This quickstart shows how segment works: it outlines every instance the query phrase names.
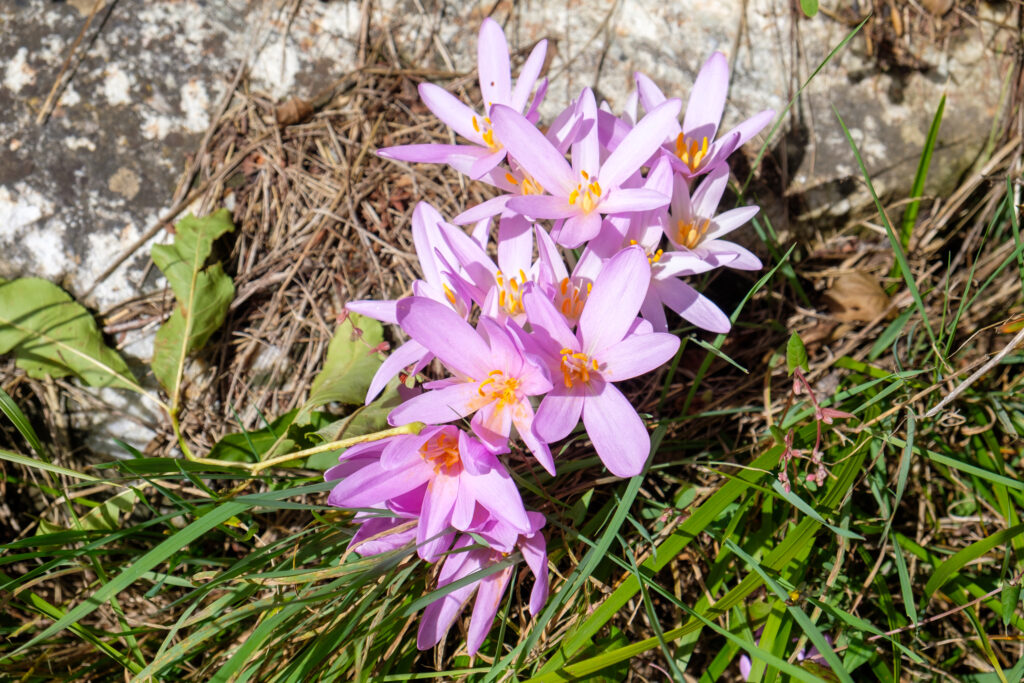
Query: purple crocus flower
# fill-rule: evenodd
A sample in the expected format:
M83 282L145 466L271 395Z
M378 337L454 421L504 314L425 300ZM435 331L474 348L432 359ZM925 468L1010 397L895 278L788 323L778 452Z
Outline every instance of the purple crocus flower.
M588 247L581 262L592 253L605 260L629 245L637 245L643 249L650 264L650 284L640 310L644 319L651 323L655 331L668 332L668 326L664 308L669 308L686 320L703 329L718 333L725 333L732 327L729 319L716 305L680 278L705 272L736 258L732 253L721 253L718 260L704 259L688 250L666 251L660 247L669 217L664 208L652 211L633 214L627 222L618 219L608 220L608 226ZM673 176L669 162L662 158L657 161L645 180L647 186L667 194L672 192ZM677 174L674 179L683 184L678 190L686 191L685 182Z
M699 71L689 98L681 130L677 124L673 135L674 139L666 149L677 171L690 179L702 174L722 163L730 154L763 129L774 116L774 110L765 110L746 120L727 133L715 139L723 113L729 85L729 73L728 62L724 54L715 51ZM666 98L659 88L645 75L637 72L636 79L641 103L649 113L662 104Z
M344 476L329 494L328 504L349 508L366 508L390 503L406 513L418 507L419 523L415 531L420 557L428 561L435 561L451 544L452 535L445 532L450 528L469 530L478 514L477 505L510 527L521 532L529 532L530 524L517 489L509 474L489 449L455 426L425 427L418 435L404 435L352 447L342 455L340 465L324 474L328 480ZM359 458L354 464L347 461L352 457Z
M450 229L464 235L459 229L445 223L440 213L427 202L419 202L414 210L411 223L413 241L424 279L413 282L413 291L415 295L432 299L448 306L465 319L469 314L471 302L469 293L465 289L464 280L452 265L458 262L443 236L443 230ZM393 350L378 369L370 384L365 401L368 405L396 374L412 365L414 375L432 361L433 355L417 342L410 340ZM347 309L380 321L397 324L396 300L358 300L347 303Z
M510 154L549 194L514 197L508 201L507 208L527 216L560 220L552 233L553 240L564 246L574 248L595 236L600 230L603 215L652 209L668 204L668 197L647 189L623 187L658 148L665 136L665 128L674 122L680 107L679 100L668 100L649 113L625 136L620 144L602 162L597 119L597 111L593 93L587 88L581 96L581 116L592 124L571 147L571 166L556 147L527 120L511 108L495 105L491 112L495 128L505 142Z
M583 308L576 334L572 332L549 299L536 290L529 290L523 299L537 345L546 353L552 377L562 376L541 402L533 425L536 435L550 443L568 436L581 417L599 457L613 474L623 477L634 476L642 470L650 449L650 438L645 426L629 401L612 383L632 378L655 369L673 356L679 345L678 337L663 333L629 334L636 328L636 317L645 296L650 277L650 266L643 250L635 245L624 250L608 261L597 278Z
M473 548L475 541L468 535L460 536L441 568L438 579L438 589L503 561L517 546L535 578L529 606L531 615L538 614L547 598L548 578L546 543L540 531L544 524L544 516L535 512L527 512L531 523L529 532L513 535L513 546L507 546L508 529L499 520L489 520L473 531L491 544L490 548ZM431 648L442 640L461 611L476 592L476 598L467 635L467 651L470 656L475 655L490 630L514 568L510 565L477 581L456 589L431 603L424 609L417 637L417 647L422 650Z
M444 89L431 83L424 83L419 86L419 93L425 105L441 120L473 145L422 144L391 147L378 150L378 154L386 158L412 162L447 163L475 179L494 168L505 158L506 152L500 136L496 136L490 118L486 115L481 116ZM547 40L542 40L536 45L524 64L514 88L511 83L510 66L507 41L499 24L487 17L481 25L478 41L478 71L480 88L486 111L494 104L506 105L520 113L524 111L545 60ZM537 109L546 89L546 81L539 89L526 116L535 121L537 117Z
M728 166L720 165L709 171L691 197L685 179L679 175L675 176L668 218L663 224L665 234L673 244L688 251L711 267L723 266L743 270L758 270L762 268L761 261L750 251L739 245L721 238L749 221L760 209L756 206L739 207L716 215L717 208L728 183L729 171Z
M523 352L507 329L492 319L485 317L480 318L480 326L486 335L486 339L451 309L431 299L412 297L398 302L398 321L407 334L439 358L456 377L426 384L427 391L401 404L390 413L389 421L393 426L418 421L430 424L445 423L473 414L472 429L492 450L503 451L513 423L524 442L545 469L554 476L554 462L547 444L533 436L534 412L528 397L547 393L552 386L544 370Z

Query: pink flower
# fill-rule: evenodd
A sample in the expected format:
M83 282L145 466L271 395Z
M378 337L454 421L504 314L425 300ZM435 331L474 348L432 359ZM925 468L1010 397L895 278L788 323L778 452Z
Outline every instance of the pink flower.
M418 88L424 104L440 119L473 145L422 144L391 147L378 150L378 154L386 158L413 162L448 163L461 172L476 178L496 167L505 157L506 152L501 139L496 136L489 116L479 115L441 87L430 83L423 83ZM543 40L537 44L524 64L513 89L511 81L508 47L503 30L494 20L487 18L482 22L478 42L478 70L480 87L486 112L495 104L507 105L517 112L523 112L544 63L547 41ZM536 121L536 110L546 89L546 81L539 89L526 117Z
M665 234L674 245L687 250L712 267L723 265L739 270L758 270L762 268L760 260L744 247L721 238L749 221L759 210L757 206L740 207L716 215L717 208L728 183L729 169L723 164L710 169L691 197L685 179L679 175L674 176L672 196L667 219L664 223Z
M528 532L514 537L514 547L505 546L508 530L497 520L490 520L473 531L491 544L491 548L474 548L474 540L466 534L459 538L442 566L436 585L440 588L504 561L509 553L517 546L535 578L529 606L532 615L538 614L547 598L548 578L546 543L540 531L544 524L544 516L535 512L528 512L531 524ZM490 630L511 576L513 566L510 562L506 567L459 588L439 598L424 609L417 637L417 647L422 650L431 648L443 639L459 614L476 592L476 598L467 635L467 651L470 656L475 655Z
M681 130L677 124L672 135L674 139L666 150L678 172L690 179L702 174L722 163L729 155L766 126L775 114L773 110L762 111L716 139L719 124L723 113L729 85L728 61L722 53L716 51L704 64L698 74L689 98ZM637 73L636 77L640 102L649 113L665 101L665 94L645 75Z
M480 326L486 335L486 340L463 319L446 306L427 298L413 297L398 302L398 321L407 334L435 355L456 377L426 384L429 391L412 398L395 408L389 416L390 424L395 425L418 421L430 424L445 423L473 414L472 429L492 450L503 450L513 424L526 445L550 474L555 474L554 463L548 445L532 435L534 412L528 397L545 393L551 389L551 383L539 365L524 354L506 328L490 318L481 317Z
M576 334L571 331L562 316L542 293L530 289L524 297L524 303L537 345L545 351L552 376L561 378L541 402L533 425L536 435L550 443L568 436L581 417L599 457L613 474L623 477L634 476L642 470L650 449L650 438L645 426L629 401L612 383L632 378L657 368L673 356L679 345L678 337L662 333L635 334L637 314L644 299L650 279L650 266L642 249L634 245L624 250L607 262L597 278L582 310Z
M658 148L665 136L665 128L675 120L680 104L678 100L669 100L653 110L630 131L616 148L602 162L598 126L598 116L593 94L588 88L581 96L580 110L584 121L591 122L582 136L571 145L572 164L567 163L560 151L526 119L510 108L499 105L492 107L494 126L505 142L511 155L549 194L514 197L506 203L509 209L534 218L557 219L561 221L552 232L552 237L561 245L573 248L594 237L600 230L603 215L652 209L668 204L668 197L647 189L624 187Z
M450 546L452 538L449 527L467 531L478 516L478 506L500 521L521 532L529 532L530 524L517 489L509 474L492 453L479 442L454 426L425 427L418 435L401 436L352 447L341 456L339 465L325 473L326 480L343 477L329 495L328 504L349 508L365 508L388 504L407 514L417 514L419 518L416 534L419 556L425 560L434 561ZM359 456L357 463L347 463L353 456Z
M449 307L464 318L468 316L471 304L469 292L465 290L464 281L453 265L458 262L442 235L446 228L463 234L459 229L445 223L439 212L427 202L419 202L414 210L411 223L414 247L417 253L424 278L413 283L413 291L415 295L432 299ZM432 361L433 355L413 339L392 351L378 369L370 384L365 401L368 405L387 384L389 380L405 368L412 366L414 375ZM397 300L358 300L347 303L347 309L377 320L397 324Z

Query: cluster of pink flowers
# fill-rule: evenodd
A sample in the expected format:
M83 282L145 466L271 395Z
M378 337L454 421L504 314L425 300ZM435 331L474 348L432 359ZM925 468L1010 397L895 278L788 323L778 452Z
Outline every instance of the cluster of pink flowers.
M547 598L547 557L542 514L526 510L518 489L499 456L510 452L510 441L517 437L549 474L557 472L551 445L567 437L581 421L603 465L620 478L640 474L650 453L650 438L644 422L616 384L656 369L674 357L680 342L668 329L665 307L698 327L724 334L730 327L729 317L682 278L722 266L750 270L762 267L755 255L722 237L753 217L757 206L717 212L729 175L727 157L768 123L774 112L764 111L725 134L717 135L729 84L725 56L715 53L699 72L680 126L681 100L666 98L650 79L637 73L637 88L618 117L587 88L543 130L537 124L547 81L537 84L547 45L543 41L531 52L513 86L505 36L497 23L487 18L481 27L478 52L483 112L475 111L435 84L419 86L425 106L467 142L453 145L423 144L381 149L380 156L401 161L444 163L502 193L448 221L426 202L413 212L412 233L423 276L412 285L412 296L395 301L355 301L348 309L399 326L409 338L384 361L367 394L368 403L401 371L417 374L436 358L450 376L426 383L389 415L391 425L429 424L416 435L397 436L349 448L325 477L339 482L329 496L331 505L360 509L353 545L362 556L396 549L414 540L420 557L429 562L445 558L437 578L439 588L503 561L506 566L447 594L426 608L417 639L421 649L437 644L476 591L467 644L471 656L481 647L511 576L511 554L518 552L536 578L529 607L535 615ZM489 235L497 216L496 261L488 251ZM450 424L469 417L468 429ZM468 233L456 225L474 224Z

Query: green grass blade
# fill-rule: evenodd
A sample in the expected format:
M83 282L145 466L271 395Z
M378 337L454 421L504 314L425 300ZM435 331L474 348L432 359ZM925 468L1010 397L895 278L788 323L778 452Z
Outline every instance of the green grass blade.
M900 270L930 339L933 348L938 352L939 346L930 322L927 311L908 264L904 251L896 234L879 199L857 146L837 109L833 105L833 110L840 124L849 145L854 153L856 161L869 190L888 237Z
M1024 531L1024 523L1016 526L1001 530L964 548L938 566L934 573L925 586L923 600L927 600L969 563L983 556L996 547L1005 544Z
M910 240L919 210L930 163L937 139L946 101L946 95L943 94L930 126L926 140L912 186L911 193L912 201L905 210L902 220L900 240L904 249L908 249Z
M0 459L5 460L33 468L87 481L99 482L104 480L93 476L81 473L62 467L4 450L0 450Z

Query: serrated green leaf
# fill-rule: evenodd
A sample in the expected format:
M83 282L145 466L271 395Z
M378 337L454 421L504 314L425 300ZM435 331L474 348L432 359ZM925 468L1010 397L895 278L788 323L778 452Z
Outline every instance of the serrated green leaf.
M0 354L14 352L16 364L34 378L75 376L89 386L125 388L140 391L136 380L119 354L104 343L99 329L90 313L55 284L39 278L23 278L11 281L0 281Z
M377 350L383 339L383 329L378 321L355 314L349 314L336 328L334 337L329 346L324 366L313 382L306 408L313 408L331 402L339 402L351 405L361 405L374 375L381 364Z
M797 368L802 368L805 372L809 372L808 356L804 345L801 339L797 333L793 332L788 340L786 354L788 374L792 375Z
M201 348L215 331L222 325L235 291L231 280L224 272L219 262L206 266L213 242L222 235L234 229L228 210L223 209L201 219L190 215L177 223L175 242L170 245L155 245L152 250L153 261L166 277L177 299L173 313L156 335L152 365L154 374L172 398L172 406L177 406L182 374L186 358L192 352Z
M810 18L816 15L818 11L818 0L800 0L800 5L801 9L806 16Z

